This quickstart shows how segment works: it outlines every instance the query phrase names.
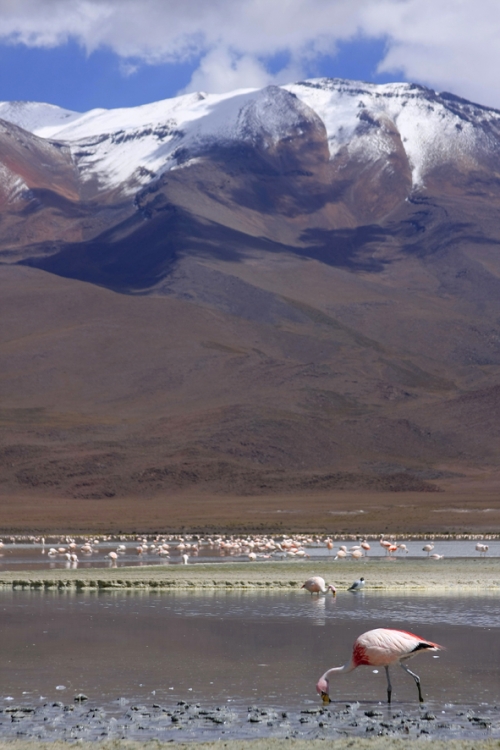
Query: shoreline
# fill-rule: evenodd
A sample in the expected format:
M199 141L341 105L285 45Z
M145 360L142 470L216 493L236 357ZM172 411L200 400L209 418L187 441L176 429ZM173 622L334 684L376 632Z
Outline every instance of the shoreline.
M365 579L364 591L395 593L414 592L457 595L463 593L500 592L500 558L458 558L435 561L426 558L417 560L389 560L382 558L366 558L360 561L325 562L295 561L232 563L215 563L180 565L93 568L66 570L8 571L0 573L0 589L59 590L91 591L102 590L231 590L239 591L300 590L305 580L313 575L320 575L334 584L338 591L346 590L362 574Z
M22 740L0 741L0 750L32 750L36 747L40 750L66 750L70 746L76 746L81 750L96 750L96 746L101 750L179 750L191 750L195 747L199 750L220 750L227 747L231 750L291 750L325 750L325 739L294 739L262 738L247 740L230 739L226 736L216 740L199 742L195 740L186 742L149 740L143 742L135 740L87 741L58 740L54 741ZM432 744L432 750L498 750L500 743L499 739L465 739L439 740L426 738L420 739L399 738L387 736L366 739L351 737L326 741L330 750L395 750L407 750L411 748L419 750Z

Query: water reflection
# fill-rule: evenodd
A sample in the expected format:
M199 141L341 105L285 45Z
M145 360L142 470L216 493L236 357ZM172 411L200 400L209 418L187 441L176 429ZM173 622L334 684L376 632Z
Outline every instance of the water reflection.
M59 546L50 547L46 544L19 542L4 544L0 554L0 570L41 570L45 569L60 570L79 568L93 568L160 565L185 565L183 544L177 540L168 545L168 550L153 544L142 544L132 541L120 542L115 539L93 543L94 546L78 543L72 553L68 552L68 544L61 548L67 552L58 552ZM377 541L373 541L366 558L360 559L359 563L374 561L402 565L409 559L426 559L429 554L443 555L446 559L459 558L500 557L500 540L488 540L488 553L478 553L476 540L437 540L430 545L426 545L422 540L410 541L398 544L397 551L391 556ZM229 564L236 561L257 564L249 559L249 554L234 546L221 547L200 541L196 547L190 546L187 565L211 562ZM307 544L303 555L317 562L328 561L335 565L342 565L344 561L353 559L351 555L362 548L351 541L342 544L342 540L337 540L332 553L323 543ZM271 559L291 559L276 548ZM256 557L259 565L271 558L269 554L259 553ZM341 552L343 546L346 551L343 559L337 559L336 554ZM77 563L67 559L67 555L77 554ZM439 560L428 559L430 565L439 564ZM428 546L433 546L430 552L424 550Z
M357 597L342 592L336 597L312 597L304 592L154 592L144 591L78 593L64 591L0 591L1 623L0 662L4 667L3 696L62 699L55 687L65 685L69 700L79 690L101 703L124 697L131 700L175 700L248 703L261 702L293 707L316 704L315 682L327 667L346 662L356 635L376 627L393 627L411 631L448 647L436 660L426 653L419 657L418 669L427 695L444 702L500 702L498 667L500 656L500 613L497 596L429 597L410 594L394 596L367 593ZM336 679L331 696L339 700L384 700L384 676L365 668ZM414 688L400 669L395 671L394 689L397 700L414 701Z

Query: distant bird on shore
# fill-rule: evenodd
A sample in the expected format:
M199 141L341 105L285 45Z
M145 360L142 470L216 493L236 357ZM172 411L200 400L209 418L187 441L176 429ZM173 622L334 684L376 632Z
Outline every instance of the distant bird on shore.
M444 558L444 555L436 553L429 555L430 559L439 560Z
M484 544L480 542L478 542L475 547L476 551L477 551L481 554L486 555L489 549L489 546Z
M352 583L352 584L348 589L348 591L357 592L355 591L360 591L365 585L365 581L364 577L359 577L361 578L357 580Z
M425 553L426 551L429 556L430 554L434 548L435 545L430 543L428 544L426 544L422 549Z
M301 588L304 588L312 594L315 593L320 594L318 593L327 594L331 590L334 597L336 595L336 591L335 587L331 584L327 585L325 581L322 577L318 576L314 576L309 579L303 584Z
M329 675L335 672L350 672L362 665L385 668L387 679L387 702L391 704L392 688L389 671L389 666L398 663L414 679L418 689L419 701L423 702L420 680L419 676L409 670L404 662L422 650L434 651L441 650L441 646L411 633L394 629L378 628L364 633L357 638L354 644L351 659L346 665L332 668L326 671L318 681L316 688L324 703L330 703L329 690Z

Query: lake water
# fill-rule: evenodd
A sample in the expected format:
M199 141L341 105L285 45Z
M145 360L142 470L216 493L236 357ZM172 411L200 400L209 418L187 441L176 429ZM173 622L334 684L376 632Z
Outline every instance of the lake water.
M52 542L43 546L39 543L6 543L0 550L0 570L39 570L50 569L61 570L75 568L93 568L154 565L173 565L184 564L181 552L177 550L178 541L172 543L169 557L161 557L153 550L137 553L138 542L114 540L110 541L103 541L94 546L91 554L81 553L79 542L76 552L79 559L78 563L69 563L62 553L53 557L48 554L51 544L56 548L61 546L60 542ZM229 563L236 561L249 561L247 555L238 550L222 549L201 544L197 553L187 550L189 564L212 562ZM475 548L477 542L469 540L435 540L433 552L443 555L447 558L476 558L481 556ZM336 540L333 552L328 552L324 544L305 546L305 553L311 559L318 562L334 559L341 544L348 548L358 543L352 540ZM424 558L428 555L423 549L426 540L411 541L405 541L408 552L399 552L394 556L398 559ZM370 541L371 548L368 554L369 558L381 558L386 556L386 552L377 541ZM487 540L488 548L487 557L500 557L500 540ZM113 564L107 556L110 552L115 552L120 544L126 549L118 553L118 559ZM270 559L279 559L284 556L278 551Z
M429 653L416 656L410 667L421 676L424 697L444 712L452 705L500 705L500 606L498 595L442 596L359 594L340 593L337 598L312 596L303 591L255 593L247 592L135 592L0 591L1 628L0 661L2 671L0 706L58 700L71 702L76 694L82 692L99 705L133 702L172 704L178 701L245 706L253 704L297 709L319 704L314 687L319 676L329 667L346 663L355 637L374 627L392 627L411 631L447 647L435 657ZM364 666L347 675L340 675L331 681L332 701L384 702L386 687L384 669L377 673ZM414 681L397 666L393 670L393 704L418 703Z

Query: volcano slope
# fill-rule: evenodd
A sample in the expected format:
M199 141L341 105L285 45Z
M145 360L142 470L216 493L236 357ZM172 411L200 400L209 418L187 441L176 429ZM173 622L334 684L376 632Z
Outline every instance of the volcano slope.
M500 449L500 193L498 137L490 120L499 114L417 88L426 107L451 107L452 116L481 132L474 150L455 149L440 159L428 159L418 179L400 128L378 109L361 108L353 135L333 154L328 120L292 91L271 88L238 109L240 131L233 138L213 136L176 150L176 167L124 186L103 186L98 175L85 172L67 141L42 138L6 121L3 137L25 141L30 150L29 169L10 149L0 225L2 331L0 487L4 529L132 530L250 528L386 531L500 531L498 458ZM283 126L277 138L268 122Z

